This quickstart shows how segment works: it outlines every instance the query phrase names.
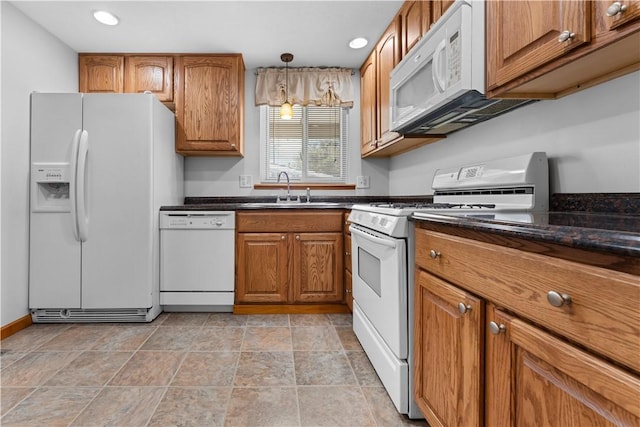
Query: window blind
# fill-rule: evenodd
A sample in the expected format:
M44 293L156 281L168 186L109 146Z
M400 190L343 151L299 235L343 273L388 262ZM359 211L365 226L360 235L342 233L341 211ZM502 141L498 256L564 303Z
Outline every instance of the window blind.
M348 110L342 107L308 106L293 105L293 118L286 120L280 119L278 107L263 107L266 111L265 151L263 149L263 181L275 181L281 171L286 171L292 181L306 182L345 183L347 174L347 142L348 138L347 119Z

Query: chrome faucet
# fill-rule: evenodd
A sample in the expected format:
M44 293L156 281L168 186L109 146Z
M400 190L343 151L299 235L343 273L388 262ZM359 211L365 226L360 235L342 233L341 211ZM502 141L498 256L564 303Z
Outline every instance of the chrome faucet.
M291 200L290 191L290 179L288 174L286 171L282 171L278 174L277 183L280 183L280 179L283 174L284 174L287 180L287 190L286 201L290 201Z

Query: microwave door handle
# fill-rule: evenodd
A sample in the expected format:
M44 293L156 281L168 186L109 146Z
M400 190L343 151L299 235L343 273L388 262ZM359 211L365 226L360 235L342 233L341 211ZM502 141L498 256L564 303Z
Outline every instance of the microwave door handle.
M444 76L442 76L440 72L441 62L440 58L446 47L446 40L442 39L436 48L433 58L433 74L434 82L438 88L440 92L444 92L446 87L446 82Z

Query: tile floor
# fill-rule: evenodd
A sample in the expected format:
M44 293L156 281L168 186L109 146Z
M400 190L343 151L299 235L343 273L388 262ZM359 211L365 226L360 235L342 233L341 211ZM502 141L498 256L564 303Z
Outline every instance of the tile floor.
M288 426L426 426L425 421L413 421L397 413L352 331L351 316L343 314L315 315L255 315L239 316L226 313L164 313L150 324L37 324L1 341L1 426L10 426Z

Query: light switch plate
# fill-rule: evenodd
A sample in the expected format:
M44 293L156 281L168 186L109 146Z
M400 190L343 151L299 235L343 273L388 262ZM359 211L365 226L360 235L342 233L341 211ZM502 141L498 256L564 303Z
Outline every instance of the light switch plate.
M356 188L362 188L360 189L369 188L370 186L370 177L368 176L357 176L356 183Z
M251 188L253 187L252 176L250 175L240 175L239 178L239 187L242 188Z

